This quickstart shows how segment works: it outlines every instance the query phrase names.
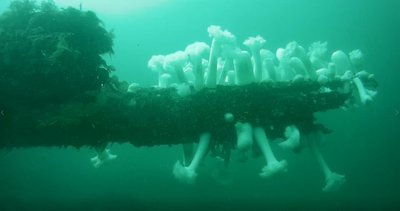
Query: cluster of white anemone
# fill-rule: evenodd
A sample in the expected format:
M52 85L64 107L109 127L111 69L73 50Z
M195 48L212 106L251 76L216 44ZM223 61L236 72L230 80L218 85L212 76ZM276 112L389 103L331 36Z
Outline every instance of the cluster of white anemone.
M208 26L208 32L211 39L208 44L204 42L195 42L189 45L185 49L166 55L154 55L148 62L148 67L153 71L158 73L158 88L176 87L181 96L190 94L189 86L193 86L197 90L204 88L214 88L218 85L243 85L260 82L316 80L322 85L334 80L341 80L346 82L358 92L359 101L363 104L370 102L376 94L376 91L368 89L364 86L363 81L374 76L364 70L364 58L361 50L355 50L347 54L340 50L334 51L329 58L326 42L313 42L307 50L296 42L289 42L285 47L276 49L275 53L265 48L266 40L259 35L246 39L241 47L237 42L236 37L230 32L218 26ZM253 139L260 149L268 164L261 169L260 177L269 177L287 172L288 164L286 160L278 160L271 149L270 142L264 128L258 126L254 127L248 122L235 122L237 141L237 149L244 158L248 155L248 151L252 149ZM315 134L305 138L301 136L301 131L294 125L288 125L282 135L283 140L277 144L284 149L294 149L300 146L300 138L304 138L309 147L320 165L326 180L324 191L335 191L345 182L345 177L330 170L316 145L320 136ZM196 152L192 156L193 145L184 145L184 162L176 162L173 170L174 176L185 183L194 183L197 176L197 169L201 161L209 151L211 135L205 130L201 135ZM227 111L225 117L227 121L235 121L234 116ZM328 87L323 91L330 91Z
M158 73L158 87L163 88L185 84L194 86L197 90L204 87L214 88L218 85L242 85L264 81L286 81L317 80L320 84L325 84L332 80L339 79L350 82L356 88L360 101L364 104L372 101L377 91L367 89L362 82L366 78L375 77L364 70L364 56L360 50L354 50L347 54L340 50L335 51L329 56L326 42L316 42L311 44L308 50L294 41L290 42L284 47L276 49L275 53L265 48L266 40L259 35L246 39L240 46L237 42L235 35L219 26L208 26L211 46L204 42L195 42L188 45L185 49L166 55L153 55L148 62L148 67L153 71Z

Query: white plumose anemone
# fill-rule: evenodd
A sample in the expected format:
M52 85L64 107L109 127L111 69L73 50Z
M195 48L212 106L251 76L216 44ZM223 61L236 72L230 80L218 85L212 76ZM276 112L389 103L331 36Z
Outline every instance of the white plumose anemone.
M237 142L236 146L239 152L239 156L241 156L237 159L240 161L246 161L250 156L250 151L253 145L253 134L252 127L250 123L246 123L238 122L235 125L237 140Z
M175 177L176 178L184 183L193 184L195 183L197 177L197 173L196 171L203 158L204 158L207 153L209 146L211 137L209 133L203 133L200 137L200 138L197 149L191 162L188 166L183 166L181 162L179 161L176 162L173 169L173 173Z
M217 83L217 63L218 57L220 53L220 49L222 45L235 45L236 43L236 39L234 35L228 31L226 30L222 30L223 29L219 26L212 25L207 28L209 35L212 39L211 47L210 50L209 63L207 76L205 82L206 87L211 88L215 88Z
M270 146L269 141L265 133L264 129L260 127L257 127L253 129L255 139L261 150L267 162L267 165L262 168L262 172L259 175L262 177L270 177L279 174L285 173L287 170L288 165L286 160L284 160L278 161L275 156Z
M331 55L331 62L335 64L336 68L336 74L340 76L344 74L346 71L351 70L351 66L349 58L347 55L347 54L340 50L336 51Z
M321 134L315 133L317 134L312 134L309 136L308 143L310 148L320 167L324 175L326 184L325 185L322 190L325 192L330 192L339 190L345 183L346 179L344 175L339 174L332 171L331 170L323 157L321 153L316 145L316 141L321 138Z
M286 138L286 140L278 144L278 145L284 149L290 149L292 150L300 146L300 132L296 126L294 125L290 125L285 128L285 130L284 134Z
M108 162L116 159L117 157L117 155L111 154L110 149L107 149L107 148L103 150L96 149L97 155L94 157L90 159L94 167L97 168L101 167L105 162Z
M266 42L264 38L259 35L255 36L257 37L250 37L243 42L243 44L249 48L251 50L252 56L254 63L254 70L255 80L256 82L260 82L262 79L262 62L260 52L261 49L265 43Z

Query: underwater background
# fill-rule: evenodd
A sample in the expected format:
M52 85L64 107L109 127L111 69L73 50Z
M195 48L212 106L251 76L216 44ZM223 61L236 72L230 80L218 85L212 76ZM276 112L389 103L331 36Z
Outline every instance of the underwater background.
M362 49L366 59L366 70L374 74L379 82L378 95L372 104L347 111L337 110L317 114L318 120L334 131L326 139L326 146L321 150L333 170L346 175L347 182L338 192L322 193L324 179L316 162L308 150L295 154L274 148L278 157L287 159L290 168L286 175L264 180L257 175L264 161L260 158L243 163L232 162L230 167L233 183L228 185L220 185L212 179L212 172L217 162L208 157L202 165L197 183L191 186L179 183L172 174L172 166L181 156L181 146L168 146L135 148L130 145L112 145L111 150L118 155L118 159L98 169L91 165L90 158L96 155L94 150L89 148L75 149L43 148L0 150L0 210L207 210L277 209L332 210L358 209L363 210L394 210L400 206L400 84L400 1L392 0L371 1L359 0L282 0L278 1L260 0L233 1L223 0L137 0L95 1L82 2L83 9L93 9L104 22L107 29L114 29L115 37L114 55L106 59L117 68L116 74L120 79L148 86L156 84L158 77L147 68L147 61L153 55L173 52L195 41L211 42L206 30L209 25L219 25L235 34L239 42L250 36L261 34L267 41L265 47L274 50L293 40L306 47L315 41L327 41L329 52L339 49L348 52L354 49ZM61 6L79 7L80 1L59 1ZM0 13L9 5L9 0L0 0Z

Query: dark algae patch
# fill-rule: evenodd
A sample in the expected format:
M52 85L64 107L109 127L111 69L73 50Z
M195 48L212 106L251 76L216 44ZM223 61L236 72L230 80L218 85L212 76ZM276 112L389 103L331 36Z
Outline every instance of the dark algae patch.
M29 0L18 0L11 3L8 10L1 14L0 19L0 101L3 105L12 107L16 104L23 104L31 107L52 104L56 104L68 102L73 98L88 91L99 90L103 85L108 83L110 78L109 74L114 68L108 65L101 55L113 54L113 33L105 29L100 19L91 11L81 11L72 7L60 9L51 1L45 1L40 4Z

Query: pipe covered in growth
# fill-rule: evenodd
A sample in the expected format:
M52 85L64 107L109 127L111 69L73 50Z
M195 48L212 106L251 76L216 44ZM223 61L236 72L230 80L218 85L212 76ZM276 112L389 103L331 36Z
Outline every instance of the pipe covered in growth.
M315 123L314 112L338 108L344 104L351 94L339 91L344 82L339 80L331 82L328 86L334 91L324 92L317 82L308 81L292 83L262 83L239 86L218 86L214 89L203 89L194 92L194 88L189 96L179 96L175 88L138 88L131 92L116 88L111 84L96 92L86 93L78 99L66 104L55 104L36 107L25 105L16 106L0 105L1 114L0 119L0 148L48 146L73 146L78 148L84 146L98 146L108 142L124 143L128 142L136 146L169 145L196 142L199 135L209 131L214 142L236 142L234 123L238 121L245 122L265 128L267 135L272 138L283 136L286 125L296 125L304 134L321 129L322 125ZM225 117L228 113L233 115L234 121L226 121Z

